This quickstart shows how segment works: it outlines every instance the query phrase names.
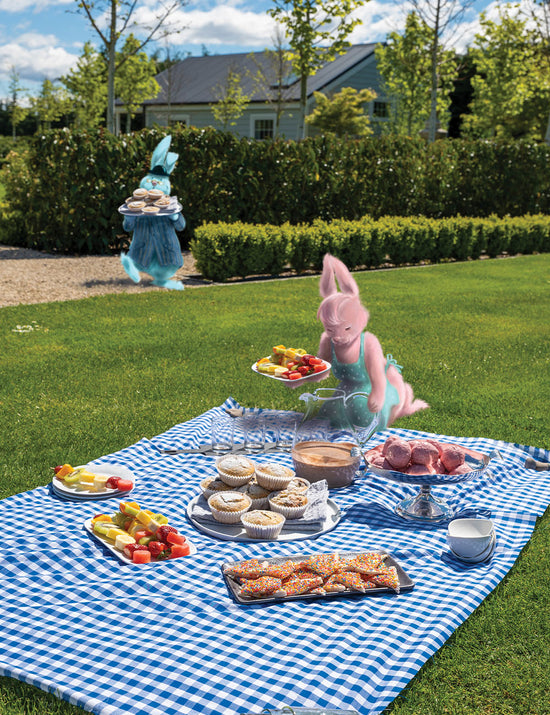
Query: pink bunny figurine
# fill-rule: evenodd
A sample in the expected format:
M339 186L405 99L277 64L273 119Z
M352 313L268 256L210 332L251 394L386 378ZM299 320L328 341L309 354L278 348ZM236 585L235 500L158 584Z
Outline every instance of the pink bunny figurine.
M369 424L374 413L380 413L380 423L377 429L384 429L400 417L407 416L429 406L423 400L414 399L412 387L403 380L399 367L391 355L384 356L379 340L372 333L364 331L369 319L369 312L360 302L358 286L344 263L330 254L326 254L323 261L323 270L320 281L320 293L322 300L317 315L324 327L317 356L332 363L332 372L340 381L338 388L344 390L347 395L357 392L369 393L367 407L370 414L355 416L356 424Z

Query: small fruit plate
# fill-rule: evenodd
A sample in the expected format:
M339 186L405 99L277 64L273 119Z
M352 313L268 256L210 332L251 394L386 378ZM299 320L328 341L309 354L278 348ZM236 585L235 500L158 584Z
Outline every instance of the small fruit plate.
M121 551L115 548L114 543L106 539L104 539L93 531L92 523L92 519L87 519L84 523L85 530L97 540L100 544L104 546L123 563L134 565L134 562ZM190 548L188 557L197 553L197 548L190 540L186 539L186 541ZM153 560L148 563L154 564L158 564L173 560L175 559L172 558L165 559Z
M365 552L339 552L328 554L305 554L285 556L264 559L260 557L256 560L229 562L221 563L221 571L229 592L238 603L249 605L261 603L274 603L295 600L331 599L346 596L373 596L390 594L394 595L414 589L415 583L389 553L378 550ZM351 578L356 577L357 583L353 585L343 585L335 586L341 590L328 591L331 581L338 583L338 579L328 576L322 577L312 570L311 577L316 578L319 583L311 582L312 592L276 595L277 591L267 595L243 595L239 581L240 567L258 564L260 574L277 577L277 567L286 567L295 563L299 579L307 578L308 564L309 560L336 560L342 564L342 571L346 570L345 564L358 557L379 563L381 568L386 569L388 574L388 582L392 581L392 586L380 585L368 580L376 577L363 576L359 573L351 574ZM252 585L254 582L253 575L245 574L246 583ZM286 571L284 570L278 576L284 580ZM286 584L282 583L280 587L284 590ZM291 593L293 588L286 589Z
M76 500L99 500L128 494L131 490L124 490L109 488L102 490L89 489L80 484L73 486L66 483L55 475L52 480L52 489L59 496ZM126 467L121 465L112 464L92 465L88 464L75 467L75 470L84 468L92 474L113 476L132 481L133 485L132 489L135 487L136 479L132 471Z
M256 373L282 383L296 387L313 379L317 380L323 376L327 376L332 364L325 360L323 360L326 367L322 370L296 379L290 379L276 376L259 370L257 366L258 362L254 363L252 366L252 370Z

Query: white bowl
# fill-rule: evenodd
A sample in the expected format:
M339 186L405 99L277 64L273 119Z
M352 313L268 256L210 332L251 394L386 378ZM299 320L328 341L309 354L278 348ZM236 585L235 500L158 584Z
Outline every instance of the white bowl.
M480 556L488 549L495 535L493 522L488 519L464 518L466 519L455 519L448 524L447 543L452 550L459 558L474 559Z

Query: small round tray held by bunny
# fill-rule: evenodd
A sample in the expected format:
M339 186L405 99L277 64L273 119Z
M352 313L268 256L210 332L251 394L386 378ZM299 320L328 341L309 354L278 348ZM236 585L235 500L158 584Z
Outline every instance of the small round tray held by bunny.
M154 202L148 202L144 200L140 200L133 197L128 198L125 203L118 207L118 211L125 216L148 217L154 217L169 216L182 211L182 206L178 201L176 196L166 197L170 200L167 204L162 198Z

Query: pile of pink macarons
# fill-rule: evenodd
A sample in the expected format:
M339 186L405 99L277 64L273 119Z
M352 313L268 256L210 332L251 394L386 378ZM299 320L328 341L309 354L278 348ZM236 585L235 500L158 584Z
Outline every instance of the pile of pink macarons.
M472 471L472 467L465 463L466 452L460 445L442 443L432 439L416 440L408 440L395 436L390 436L378 451L369 456L369 463L376 467L412 475L444 474L457 475Z

